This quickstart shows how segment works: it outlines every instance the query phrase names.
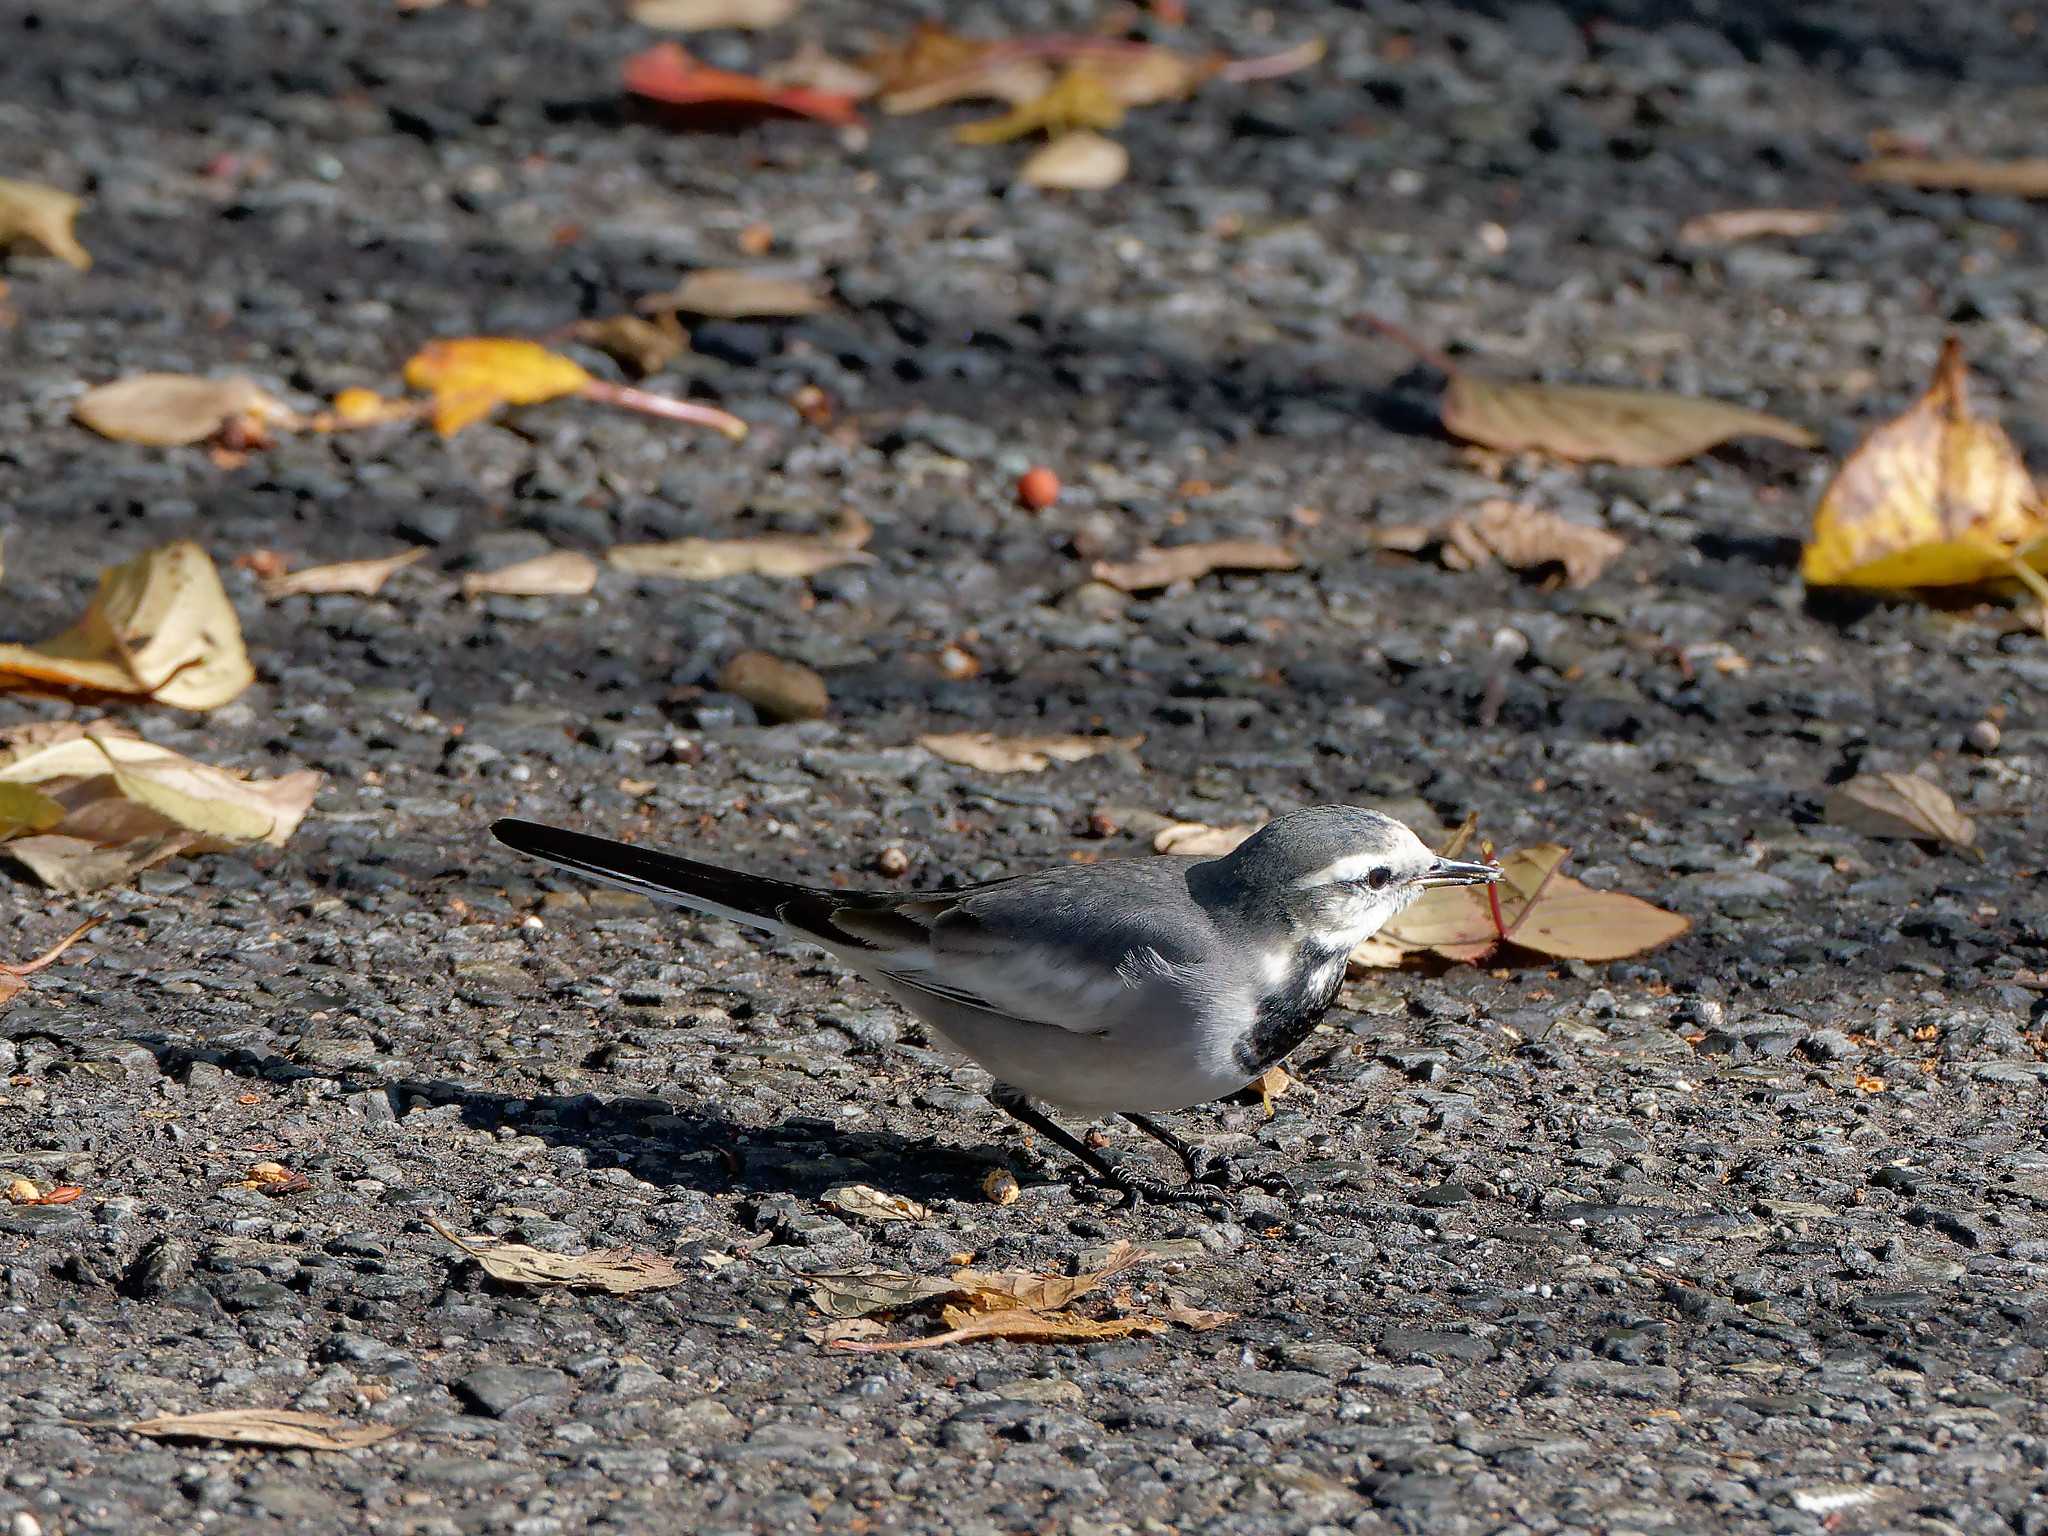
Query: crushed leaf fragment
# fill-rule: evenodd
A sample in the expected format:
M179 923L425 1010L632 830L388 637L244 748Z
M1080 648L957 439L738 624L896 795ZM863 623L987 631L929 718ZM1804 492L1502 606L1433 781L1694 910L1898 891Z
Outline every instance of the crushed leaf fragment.
M1141 736L1126 737L1057 735L1002 737L990 732L931 733L918 737L918 744L945 761L991 773L1043 772L1055 762L1072 763L1117 752L1134 752L1145 739Z
M75 236L74 223L84 204L80 198L44 184L0 177L0 252L17 243L33 244L79 271L90 269L92 257Z
M598 564L589 556L576 551L558 550L489 571L465 574L460 585L465 598L490 595L517 596L564 596L585 595L594 589L599 572Z
M540 1287L565 1287L603 1290L616 1295L677 1286L685 1278L674 1262L654 1253L618 1248L577 1255L564 1255L484 1236L461 1236L432 1216L425 1217L428 1227L480 1264L487 1274L503 1282Z
M290 596L338 594L376 595L394 573L426 557L428 548L420 546L385 557L333 563L282 574L265 580L263 586L264 595L272 601Z
M357 1424L329 1415L292 1410L243 1409L160 1416L126 1425L127 1430L151 1439L204 1441L282 1449L341 1451L360 1449L392 1438L402 1432L395 1426Z
M1145 549L1132 562L1094 562L1091 572L1094 579L1125 592L1148 591L1196 580L1218 571L1282 571L1298 569L1302 561L1293 551L1276 544L1244 538Z

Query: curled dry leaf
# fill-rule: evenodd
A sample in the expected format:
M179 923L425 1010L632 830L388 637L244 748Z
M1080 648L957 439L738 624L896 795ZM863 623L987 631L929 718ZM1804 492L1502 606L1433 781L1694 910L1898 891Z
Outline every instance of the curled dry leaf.
M75 237L74 222L83 205L79 198L46 185L0 177L0 251L15 243L31 243L80 271L90 269L92 257Z
M30 689L144 695L175 707L198 710L214 709L239 695L254 679L239 622L211 559L198 544L182 540L102 571L96 595L78 624L40 645L0 644L0 689Z
M1504 942L1553 958L1607 961L1637 954L1678 937L1690 928L1690 920L1630 895L1594 889L1559 873L1570 850L1548 843L1521 850L1501 860L1502 878L1497 887L1450 887L1431 890L1352 954L1353 963L1371 968L1397 965L1409 955L1427 951L1445 959L1476 963Z
M597 347L637 377L646 377L665 368L688 349L688 338L670 309L649 320L637 315L624 314L579 322L568 332L573 339Z
M927 1207L906 1197L886 1192L864 1184L847 1184L828 1189L821 1197L823 1203L846 1214L877 1223L916 1222L928 1220L931 1214Z
M918 738L919 745L946 761L992 773L1042 772L1055 761L1071 763L1111 753L1136 751L1144 737L1063 736L1059 735L1000 737L988 731L928 734Z
M263 590L267 599L276 600L291 596L341 594L376 595L391 575L425 557L429 550L423 546L380 558L333 563L279 575L264 581Z
M1875 838L1935 841L1966 849L1973 848L1976 840L1975 822L1957 808L1950 796L1935 783L1917 774L1883 772L1862 774L1830 789L1823 811L1827 822Z
M1270 1120L1274 1115L1274 1102L1295 1086L1295 1082L1283 1067L1276 1066L1269 1069L1254 1081L1253 1085L1259 1092L1265 1116Z
M862 519L851 518L828 536L775 535L740 539L685 538L657 543L617 545L607 553L607 563L630 574L690 580L715 580L747 574L798 580L844 564L874 564L874 558L860 549L871 531Z
M2026 566L2048 570L2048 512L2017 450L1999 425L1972 413L1961 349L1952 337L1945 343L1930 387L1907 412L1873 431L1848 457L1823 492L1801 560L1801 574L1810 585L1889 589L1979 584L2018 574Z
M1474 509L1450 519L1441 529L1444 564L1454 570L1473 569L1496 561L1520 572L1561 565L1568 587L1581 588L1592 584L1626 548L1625 541L1612 532L1504 498L1489 498Z
M631 0L627 11L634 23L654 29L687 32L718 29L767 30L784 24L796 14L803 0Z
M493 1278L511 1284L603 1290L616 1295L679 1285L684 1277L673 1261L652 1253L619 1248L578 1255L559 1254L483 1236L462 1236L429 1215L426 1223L439 1235L473 1259Z
M644 99L722 117L797 116L849 127L858 126L861 120L854 97L797 85L776 85L759 78L704 66L674 42L663 42L627 60L623 70L625 90Z
M1224 857L1259 829L1259 823L1218 827L1196 822L1174 822L1156 831L1152 839L1152 848L1156 853L1203 858Z
M224 851L259 842L281 847L306 814L322 780L318 772L303 770L269 781L248 780L188 759L112 724L34 723L0 731L0 853L27 866L52 889L75 893L104 888L177 854Z
M1996 160L1967 158L1939 159L1898 156L1875 159L1857 168L1857 179L1865 182L1901 185L1927 190L1954 190L2009 197L2048 198L2048 157Z
M686 313L709 318L787 318L816 314L827 308L827 301L810 282L769 272L734 268L705 268L687 273L673 290L639 300L637 307L645 313Z
M1082 130L1063 134L1032 154L1018 171L1019 179L1025 184L1047 189L1078 191L1101 190L1117 185L1129 173L1129 153L1120 142L1091 131Z
M984 1198L1000 1207L1016 1203L1021 1197L1021 1189L1015 1177L1007 1169L993 1168L983 1178L981 1187Z
M110 439L161 447L189 445L215 437L231 422L245 419L290 430L303 424L297 415L246 377L215 379L164 373L144 373L129 376L89 390L74 403L73 416L79 423Z
M1805 428L1781 418L1721 402L1649 391L1502 381L1460 370L1453 373L1441 407L1444 428L1458 437L1501 451L1539 450L1570 461L1606 461L1628 466L1661 467L1676 464L1735 437L1763 436L1804 448L1816 447L1817 439Z
M1217 571L1257 571L1294 570L1302 565L1298 556L1284 546L1255 540L1234 539L1143 550L1133 562L1095 562L1091 572L1094 579L1125 592L1147 591L1196 580Z
M1018 105L1004 115L956 128L954 136L961 144L986 145L1010 142L1041 131L1051 138L1079 130L1114 129L1122 123L1127 108L1102 72L1082 64L1068 68L1044 93Z
M1078 1314L1052 1313L1023 1309L981 1313L949 1306L941 1314L949 1326L945 1332L899 1340L835 1338L828 1347L845 1352L878 1353L926 1349L982 1339L1000 1339L1018 1342L1086 1342L1164 1331L1167 1320L1138 1315L1097 1319Z
M244 1409L162 1416L126 1425L129 1431L152 1439L201 1441L287 1449L349 1451L377 1444L401 1433L393 1426L353 1424L335 1416L291 1410Z
M821 675L807 666L760 651L746 651L733 656L720 671L717 681L720 689L751 702L764 718L776 723L822 719L831 708L827 685Z
M1826 232L1840 222L1840 215L1834 211L1781 208L1743 208L1722 210L1688 219L1678 230L1680 244L1695 246L1715 246L1771 237L1802 238Z
M527 596L585 595L594 589L598 574L597 562L581 552L559 550L486 572L465 574L460 585L465 597L488 595Z

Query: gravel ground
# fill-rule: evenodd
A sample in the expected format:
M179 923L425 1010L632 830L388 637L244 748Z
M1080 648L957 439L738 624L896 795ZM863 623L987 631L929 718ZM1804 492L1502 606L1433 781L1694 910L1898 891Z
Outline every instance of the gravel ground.
M0 1207L0 1505L13 1531L1068 1531L2048 1532L2048 1153L2042 1146L2042 640L2003 614L1805 601L1792 566L1824 458L1750 443L1669 472L1481 463L1432 433L1427 370L1345 320L1368 308L1517 373L1692 389L1810 420L1837 453L1916 392L1951 327L2022 445L2043 440L2044 215L2022 202L1859 188L1847 172L1880 130L1955 152L2038 153L2036 13L2010 4L1752 6L1191 5L1195 37L1247 53L1326 36L1321 70L1135 115L1127 185L1075 198L1012 187L1016 153L954 146L941 119L878 120L861 144L805 123L686 134L620 112L616 63L649 39L599 5L503 0L400 17L382 0L159 6L79 0L0 14L0 171L89 191L90 274L14 258L0 435L7 638L47 635L78 614L99 565L177 536L309 562L432 546L380 596L262 601L247 570L228 573L262 680L212 715L118 710L152 737L211 762L332 777L286 850L181 862L91 901L7 886L17 958L96 911L112 920L0 1015L0 1172L86 1188L68 1207ZM483 826L506 813L658 838L759 870L873 883L882 849L908 854L904 887L1143 850L1138 810L1221 822L1337 798L1384 805L1429 830L1476 810L1497 843L1569 842L1584 876L1687 912L1692 933L1638 962L1361 976L1297 1061L1306 1092L1177 1117L1303 1189L1220 1215L1114 1207L1035 1156L903 1019L812 955L556 882L490 845ZM830 277L840 305L804 322L708 324L659 386L719 402L755 424L742 446L572 401L439 441L417 430L286 440L241 466L93 440L67 420L82 386L136 368L249 371L306 406L349 384L390 389L402 358L435 335L543 332L734 260L759 225L780 268ZM1219 1329L1077 1347L987 1343L897 1357L828 1353L801 1274L854 1264L1060 1268L1126 1235L1170 1255L1138 1275L1238 1317ZM845 508L873 523L876 561L799 583L602 581L591 598L456 600L452 576L551 547L820 527ZM1629 552L1584 592L1376 554L1367 533L1502 495L1503 490L1625 534ZM626 1243L675 1257L683 1284L628 1298L504 1289L431 1235L424 1214L566 1252ZM1982 819L1982 861L1822 825L1825 786L1858 770L1924 766ZM161 1445L118 1427L153 1414L251 1406L313 1408L404 1432L345 1455ZM1223 535L1288 539L1306 566L1116 602L1083 587L1089 557ZM937 763L913 744L930 729L1143 733L1139 752L1007 779ZM826 722L769 727L712 681L749 646L819 667L835 702ZM1752 205L1841 206L1833 233L1700 253L1675 242L1685 216ZM799 28L846 52L916 9L814 0ZM923 1225L843 1220L817 1196L854 1180L929 1202ZM1093 11L1035 1L956 8L967 31L1077 27ZM1036 461L1068 482L1056 508L1021 512L1009 488ZM239 1185L267 1157L311 1184L278 1198ZM1026 1185L1014 1206L982 1199L982 1173L1007 1159ZM719 37L707 56L742 68L789 45ZM789 404L810 383L838 405L822 430ZM1965 732L2002 709L2003 745L1971 756Z

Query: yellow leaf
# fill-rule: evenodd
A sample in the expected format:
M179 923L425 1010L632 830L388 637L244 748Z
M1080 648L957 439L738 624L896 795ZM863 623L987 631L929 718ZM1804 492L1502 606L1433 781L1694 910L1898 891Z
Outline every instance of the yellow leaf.
M963 144L982 145L1005 143L1041 131L1051 136L1086 129L1111 130L1121 125L1126 108L1099 71L1080 64L1068 69L1048 90L999 117L956 128L954 137Z
M1732 438L1757 434L1808 449L1818 442L1805 428L1775 416L1720 402L1648 391L1510 382L1461 371L1453 374L1441 407L1443 426L1454 435L1502 451L1540 450L1571 461L1603 460L1627 466L1660 467L1676 464Z
M79 624L39 645L0 644L0 690L43 686L91 692L147 695L172 706L196 710L213 709L239 695L254 679L238 620L211 560L198 544L182 540L102 572L98 593Z
M1890 589L1979 584L2009 576L2019 561L2048 570L2048 513L2018 452L1999 424L1972 415L1961 348L1952 337L1945 344L1930 388L1906 413L1874 430L1847 459L1823 493L1801 561L1801 575L1810 585Z
M263 586L265 596L273 600L296 595L339 594L376 595L392 574L422 559L429 552L422 546L384 557L328 564L285 574L266 581Z
M592 379L575 361L530 341L502 338L460 338L431 342L406 363L403 375L408 386L433 396L433 424L444 438L487 416L502 405L532 405L583 391Z
M15 242L31 242L78 270L90 269L92 257L74 236L73 224L82 206L81 199L45 185L0 177L0 250Z
M0 781L0 840L28 833L46 832L60 824L65 817L65 806L48 795L25 784Z
M162 373L144 373L125 377L87 391L74 403L73 416L79 423L110 439L161 447L189 445L212 437L234 418L248 416L268 424L290 428L301 424L294 412L245 377L217 379Z

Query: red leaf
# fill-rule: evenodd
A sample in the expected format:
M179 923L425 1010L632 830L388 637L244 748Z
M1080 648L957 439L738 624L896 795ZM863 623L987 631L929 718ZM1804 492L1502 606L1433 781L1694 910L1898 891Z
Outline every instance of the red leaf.
M700 63L677 43L664 41L628 59L623 68L623 83L629 93L674 106L749 116L787 114L851 127L861 122L853 96L801 86L776 86L752 76L711 68Z

